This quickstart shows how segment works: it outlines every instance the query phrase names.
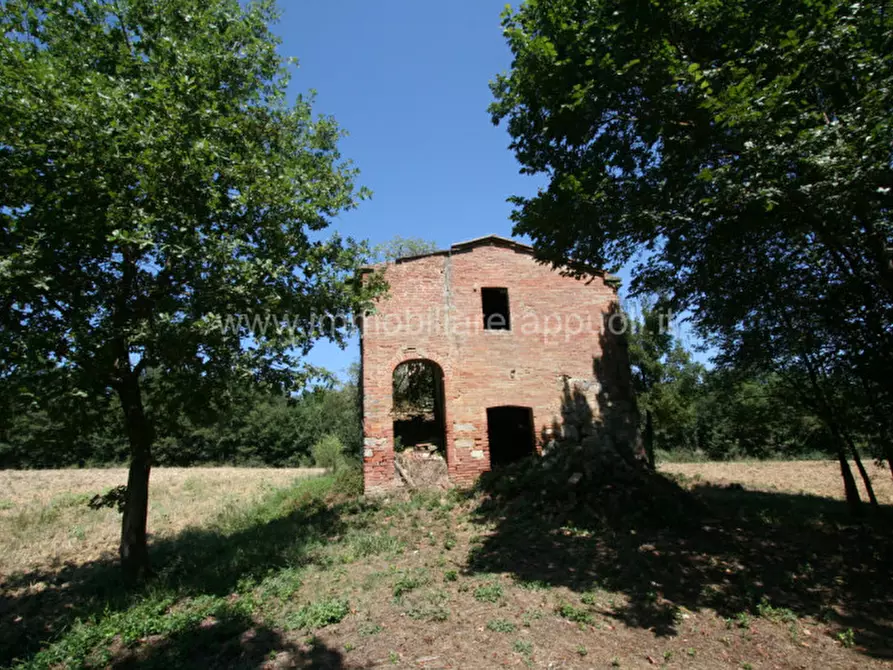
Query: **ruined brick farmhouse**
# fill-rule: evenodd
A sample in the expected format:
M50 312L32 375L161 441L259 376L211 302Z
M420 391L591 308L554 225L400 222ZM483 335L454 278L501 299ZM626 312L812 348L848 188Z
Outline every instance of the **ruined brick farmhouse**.
M383 272L390 291L363 320L361 344L365 486L368 492L402 485L395 467L395 449L421 445L441 453L451 482L466 483L490 469L552 446L558 440L600 435L600 439L630 442L636 421L622 323L613 317L617 312L617 279L598 271L576 279L535 261L532 247L502 237L490 236L452 245L449 249L406 258L368 269ZM403 416L395 406L395 384L404 365L431 370L431 407L418 417Z

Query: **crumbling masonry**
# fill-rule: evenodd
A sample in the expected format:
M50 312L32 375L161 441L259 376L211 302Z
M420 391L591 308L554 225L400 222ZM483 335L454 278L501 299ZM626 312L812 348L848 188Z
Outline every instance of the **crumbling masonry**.
M617 309L617 280L601 271L579 279L564 275L534 260L532 248L509 239L491 236L453 245L447 250L398 260L369 270L383 270L390 292L362 322L362 375L364 442L364 478L367 492L401 486L401 477L395 472L395 436L400 447L424 442L426 448L442 450L451 482L468 483L485 471L564 440L597 439L631 448L636 440L635 402L631 392L622 318ZM425 361L434 374L434 411L414 424L394 412L393 391L396 368L411 361Z

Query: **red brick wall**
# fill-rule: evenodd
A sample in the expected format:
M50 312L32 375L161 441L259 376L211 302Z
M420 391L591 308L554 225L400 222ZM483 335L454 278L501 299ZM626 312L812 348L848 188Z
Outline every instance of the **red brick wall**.
M600 384L594 376L594 360L602 356L605 315L617 301L616 293L600 276L580 280L568 277L535 262L531 255L505 246L489 245L389 264L384 273L390 289L388 298L379 303L375 314L364 319L362 357L365 449L364 454L365 485L368 491L398 485L393 463L392 372L401 362L422 357L441 366L444 376L447 464L452 481L467 482L489 469L486 407L512 405L532 407L539 448L549 438L553 424L562 424L562 396L568 387L577 389L598 418ZM480 287L507 287L510 298L511 330L484 330ZM619 368L629 373L625 357Z

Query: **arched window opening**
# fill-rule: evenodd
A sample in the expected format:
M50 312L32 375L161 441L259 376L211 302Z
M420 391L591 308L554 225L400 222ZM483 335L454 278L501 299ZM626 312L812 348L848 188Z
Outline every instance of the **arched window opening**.
M412 448L418 451L438 452L445 457L445 422L443 372L439 365L427 359L416 359L401 363L393 371L393 429L395 451Z

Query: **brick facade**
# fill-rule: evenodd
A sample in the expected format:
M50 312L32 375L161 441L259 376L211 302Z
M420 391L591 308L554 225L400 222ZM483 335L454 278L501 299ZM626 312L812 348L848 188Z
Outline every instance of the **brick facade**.
M455 245L449 250L396 261L383 267L390 292L362 322L362 372L365 486L368 491L401 485L394 466L392 396L392 375L396 366L407 360L428 359L443 369L446 460L451 481L468 483L490 467L486 409L492 406L519 406L532 408L537 450L562 434L590 431L592 426L606 425L607 411L621 416L616 431L633 427L634 402L629 389L629 369L622 338L612 337L604 320L617 306L616 284L602 272L580 279L565 276L534 260L531 248L503 238L490 237ZM480 289L487 287L508 288L511 330L485 330Z

